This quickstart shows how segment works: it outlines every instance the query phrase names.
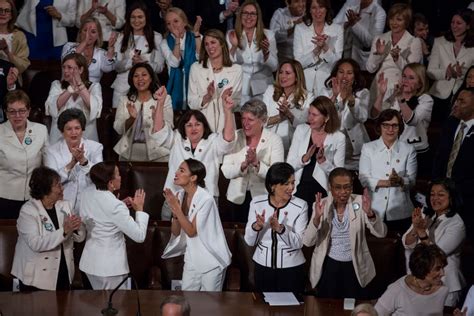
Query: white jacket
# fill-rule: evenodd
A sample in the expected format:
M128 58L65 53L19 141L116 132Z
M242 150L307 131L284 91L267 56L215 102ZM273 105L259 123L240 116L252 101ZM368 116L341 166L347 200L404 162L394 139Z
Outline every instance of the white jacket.
M105 15L100 13L96 11L92 13L92 17L96 18L99 22L101 26L103 34L103 40L108 41L113 30L121 29L125 22L125 18L126 0L98 0L98 4L103 6L107 6L107 8L116 18L116 22L114 27L109 19ZM80 28L81 23L79 18L92 7L92 0L77 0L77 15L75 18L75 23L77 28Z

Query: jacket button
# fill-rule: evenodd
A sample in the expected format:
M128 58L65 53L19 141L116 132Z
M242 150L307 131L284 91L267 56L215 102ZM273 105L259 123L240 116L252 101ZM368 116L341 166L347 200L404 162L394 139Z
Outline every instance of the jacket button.
M50 258L48 257L43 258L46 260Z
M389 165L390 164L387 160L386 164Z
M43 271L47 271L47 269L43 269Z
M352 140L353 144L355 141L356 140Z
M386 195L384 199L387 200L387 199Z
M386 176L389 177L389 174L387 172Z

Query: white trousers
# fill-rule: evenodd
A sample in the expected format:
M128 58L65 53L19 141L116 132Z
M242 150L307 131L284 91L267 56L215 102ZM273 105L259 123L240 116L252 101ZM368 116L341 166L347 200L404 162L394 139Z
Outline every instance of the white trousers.
M110 276L106 277L98 276L90 274L86 274L93 289L96 290L111 290L115 289L118 284L123 281L123 280L128 274L121 275L115 276ZM127 281L119 288L124 290L128 289L128 281Z
M182 291L222 291L223 284L225 276L226 268L223 269L219 267L204 273L198 272L190 265L185 263L183 270L182 283Z

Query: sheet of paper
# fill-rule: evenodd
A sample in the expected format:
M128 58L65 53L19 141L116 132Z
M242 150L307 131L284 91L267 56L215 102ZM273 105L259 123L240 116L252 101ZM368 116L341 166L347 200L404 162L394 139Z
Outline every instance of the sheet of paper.
M293 293L291 292L265 292L263 293L265 302L272 306L285 306L296 305L300 305L300 304Z

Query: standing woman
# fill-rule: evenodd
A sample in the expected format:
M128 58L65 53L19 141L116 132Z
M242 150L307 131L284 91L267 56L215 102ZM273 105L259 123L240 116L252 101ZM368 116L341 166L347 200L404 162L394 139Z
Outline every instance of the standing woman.
M161 42L160 47L163 53L169 73L167 88L168 93L172 96L173 104L173 110L185 110L188 103L188 89L189 75L191 66L197 59L199 55L201 43L201 37L199 30L201 21L198 16L193 31L189 25L187 17L184 11L177 7L172 7L167 10L165 19L168 32L166 36L166 41Z
M141 1L135 1L129 7L125 17L125 23L123 31L118 37L114 47L117 54L117 59L115 69L117 72L117 76L111 87L114 89L113 98L113 107L117 108L120 102L120 98L126 95L130 87L127 80L129 72L133 65L140 63L150 63L154 72L159 73L163 70L164 64L164 59L160 48L160 44L162 40L161 34L153 31L148 12L146 7Z
M67 109L73 108L77 108L83 111L86 116L86 127L84 137L99 142L96 121L100 116L102 108L102 93L100 83L92 83L89 81L88 66L85 57L76 53L66 55L62 62L62 81L56 80L52 83L45 105L46 114L52 116L52 121L49 141L52 145L61 138L61 133L58 129L57 124L58 118L61 113Z
M332 13L330 0L307 0L306 9L306 13L303 19L303 23L299 24L295 27L294 42L293 46L295 59L301 62L304 69L306 85L309 91L314 92L320 90L331 71L335 62L342 57L344 38L344 32L342 26L338 24L332 23Z
M335 168L344 166L346 146L345 137L339 130L340 122L337 112L332 102L328 97L320 96L311 102L308 114L307 124L301 124L296 128L287 158L287 162L295 168L296 191L295 195L307 202L308 205L312 205L315 200L315 193L321 193L323 197L327 196L329 173ZM311 208L308 211L310 217L312 213Z
M17 10L13 0L0 0L0 8L2 12L0 15L0 58L13 64L18 70L19 74L21 74L27 69L30 64L29 55L29 50L26 39L25 34L14 26L17 19Z
M101 48L103 44L102 30L100 24L96 19L91 17L92 18L85 19L81 25L77 37L77 42L69 42L65 44L62 50L62 58L71 53L77 53L83 55L86 59L88 66L90 82L99 83L103 73L111 72L115 67L115 50L114 45L116 38L116 33L109 39L107 52Z
M128 275L129 269L124 234L137 243L141 243L145 240L149 216L143 209L145 198L145 192L141 189L136 190L134 197L128 197L124 200L135 210L135 221L131 216L126 204L114 195L115 191L120 190L121 180L119 170L115 163L109 162L100 162L92 167L90 171L90 178L95 187L84 191L81 198L80 213L82 220L86 224L87 234L86 243L83 250L79 265L80 270L85 272L94 290L113 289Z
M382 136L378 139L363 145L362 150L359 169L359 178L363 187L367 188L370 192L372 201L372 207L377 213L386 223L390 231L403 232L407 230L410 224L410 217L413 206L410 197L410 189L415 183L417 171L416 150L412 145L404 141L400 141L399 136L404 132L404 124L401 114L397 111L393 109L388 109L381 112L376 123L376 131Z
M67 41L67 32L66 27L72 27L75 21L77 0L26 0L21 10L17 20L17 25L24 30L30 51L29 58L32 60L60 60L62 47Z
M303 69L300 63L294 59L290 59L285 61L279 66L274 84L269 86L263 96L263 102L266 104L269 118L266 127L281 137L286 154L287 154L294 131L298 125L306 122L308 113L309 105L314 98L312 93L307 91L305 82Z
M462 203L456 191L454 182L448 178L431 181L429 189L430 195L427 200L428 206L423 213L419 207L413 211L412 218L412 225L402 237L403 244L407 250L406 254L411 254L416 245L420 243L429 244L436 244L444 252L447 257L447 264L445 268L445 283L449 290L444 306L457 306L461 296L461 292L466 284L461 269L461 249L466 235L464 223L457 211L461 206L460 203Z
M362 145L370 140L366 130L364 124L368 117L369 105L369 93L368 89L364 88L365 82L359 65L354 59L348 58L343 58L336 62L330 76L326 79L325 84L326 89L321 92L322 95L327 95L334 102L339 118L341 121L340 130L346 137L346 145L345 168L357 172L359 167L359 162Z
M375 99L376 91L376 81L383 72L387 82L387 89L388 93L384 96L387 98L392 95L395 85L399 83L404 66L409 63L421 63L423 58L421 42L420 39L414 37L408 30L410 26L412 17L412 10L409 4L401 3L397 3L392 6L388 13L388 24L390 31L376 37L373 41L369 57L366 66L367 70L371 73L377 73L371 87L371 100Z
M164 191L164 195L173 215L171 222L171 237L161 258L175 257L184 254L184 262L182 281L182 291L222 291L226 270L231 262L231 253L228 247L216 203L213 197L205 188L206 169L203 163L197 160L190 158L183 161L175 173L174 184L182 188L176 193L166 187Z
M64 189L64 198L70 202L73 209L79 212L80 198L80 192L93 185L91 184L88 174L92 166L103 160L102 155L103 146L99 142L82 138L86 123L86 119L84 113L78 109L67 109L58 117L58 128L63 135L63 139L48 147L44 156L44 165L54 170L59 174L61 183Z
M451 102L452 97L458 90L469 67L474 64L474 19L472 10L465 9L458 12L452 17L450 30L443 36L436 38L434 42L428 66L428 75L434 82L430 90L430 94L435 97L434 120L443 122L448 116L450 112Z
M33 170L29 185L32 199L25 203L22 208L17 223L18 239L16 244L11 273L20 280L20 291L43 290L69 290L74 277L75 268L73 251L74 242L82 242L85 238L86 233L80 217L76 215L69 201L63 199L63 189L59 174L50 168L44 167L39 167Z
M242 67L236 64L232 64L228 47L222 32L215 29L210 29L204 33L203 42L200 49L199 59L199 63L195 63L191 66L188 95L189 107L192 109L201 111L206 117L212 132L220 133L223 131L225 120L225 106L224 101L229 95L235 105L240 104L240 100L242 88Z
M34 168L41 166L42 162L42 156L48 144L47 126L29 121L28 118L30 111L30 100L26 93L21 90L15 90L8 93L5 98L6 113L7 121L0 125L0 218L11 219L16 219L23 204L30 198L30 194L27 188L31 174Z
M265 186L268 194L257 196L252 199L244 237L247 244L252 247L256 246L253 258L255 265L255 282L256 290L260 292L285 292L304 293L306 280L305 269L305 259L302 251L303 243L303 235L308 221L307 212L308 207L305 201L293 196L295 185L294 168L287 163L281 162L272 165L268 170L265 180Z
M276 41L273 31L264 28L260 6L255 0L247 0L242 4L236 19L235 28L227 33L227 39L230 49L230 55L233 62L242 65L243 74L242 83L242 97L239 103L242 105L252 98L257 98L261 99L263 94L267 88L273 81L273 74L276 70L278 65Z
M164 120L169 127L173 128L173 113L171 105L171 100L167 93L164 86L160 87L156 74L150 64L146 63L138 63L133 66L129 73L128 84L130 88L127 96L123 96L117 110L113 127L118 134L123 136L115 146L114 150L119 156L119 160L126 161L155 161L168 162L169 150L160 146L152 139L151 134L155 132L154 128L157 123L157 118L158 108L162 108Z

